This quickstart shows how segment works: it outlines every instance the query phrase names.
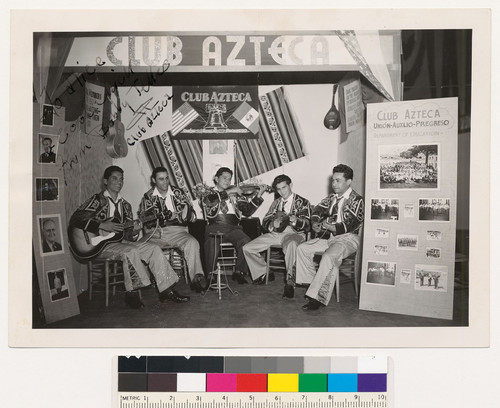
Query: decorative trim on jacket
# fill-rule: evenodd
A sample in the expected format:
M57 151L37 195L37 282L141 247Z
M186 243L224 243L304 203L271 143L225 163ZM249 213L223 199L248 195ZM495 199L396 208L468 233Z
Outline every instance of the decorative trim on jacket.
M289 215L295 215L297 218L297 222L293 227L296 232L308 232L310 228L311 207L309 201L297 194L293 194L293 200L291 206ZM264 215L262 226L264 230L269 231L269 228L273 221L275 215L279 210L282 199L281 197L274 200L265 216Z
M201 201L201 205L203 206L207 220L214 218L220 213L220 206L222 201L227 201L227 206L233 205L237 218L240 219L243 217L250 217L260 206L264 201L262 197L254 196L249 202L244 195L238 194L233 195L230 197L226 191L219 191L212 187L211 193L205 196Z
M344 200L342 207L342 221L335 223L336 232L335 235L340 235L346 233L358 233L359 230L364 219L364 201L362 196L352 190L348 198ZM314 207L311 217L311 222L319 222L323 220L333 224L337 217L337 213L329 214L329 210L334 200L336 200L336 194L331 194Z

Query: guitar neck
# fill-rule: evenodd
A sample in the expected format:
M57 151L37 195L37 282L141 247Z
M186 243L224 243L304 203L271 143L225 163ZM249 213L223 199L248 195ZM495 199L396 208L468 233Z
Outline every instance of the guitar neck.
M142 223L144 224L145 223L156 220L164 215L161 213L158 214L155 214L148 216L139 217L138 220ZM132 220L124 223L124 228L127 229L133 228L136 220Z

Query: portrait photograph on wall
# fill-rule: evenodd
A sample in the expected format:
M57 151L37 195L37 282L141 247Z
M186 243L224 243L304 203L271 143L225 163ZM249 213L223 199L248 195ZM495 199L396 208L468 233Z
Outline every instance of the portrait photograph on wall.
M469 329L469 222L472 130L477 122L471 121L475 28L380 29L367 31L358 25L345 29L312 26L282 31L243 22L238 29L182 27L168 16L165 26L138 30L93 28L71 31L32 29L29 55L38 55L28 82L33 94L31 178L35 191L30 201L33 209L32 262L28 269L34 282L25 301L36 305L30 312L32 334L63 329L96 332L97 342L102 341L100 329L155 329L173 331L168 344L188 347L239 344L227 331L247 331L242 343L255 345L259 330L277 330L276 338L266 337L266 344L277 343L287 329L330 329L386 327L396 328L447 327ZM430 291L428 275L446 305L437 300L422 312L418 291ZM123 342L163 345L168 340L144 336L143 332ZM416 264L425 276L426 289L403 283L416 282ZM217 336L186 336L186 330L212 330ZM464 254L466 262L455 263L456 254ZM229 16L221 13L221 28ZM112 330L110 344L120 330ZM64 313L72 300L71 314Z

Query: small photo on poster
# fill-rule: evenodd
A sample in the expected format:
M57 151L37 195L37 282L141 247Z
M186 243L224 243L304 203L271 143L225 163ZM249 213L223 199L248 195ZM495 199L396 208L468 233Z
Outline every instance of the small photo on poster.
M441 249L439 248L426 248L426 256L427 258L436 259L440 259L441 257Z
M410 284L411 282L411 270L409 269L401 269L400 276L400 283L405 284Z
M367 283L372 284L388 286L395 286L396 263L392 262L384 262L368 261L367 276Z
M417 264L415 267L415 290L424 291L447 292L447 283L448 267L440 265L421 265Z
M209 140L209 154L227 154L228 152L228 141L226 140Z
M425 221L446 222L450 221L450 198L430 198L428 199L419 199L419 221Z
M398 234L397 235L396 249L403 250L418 251L418 235Z
M414 204L405 204L404 207L404 218L413 218L415 217L415 213Z
M388 239L390 234L389 229L385 228L376 228L375 231L375 238L377 238Z
M439 159L439 145L434 143L432 144L392 145L383 145L379 146L379 190L402 189L438 189Z
M399 199L387 199L371 199L371 220L378 220L399 221Z
M374 245L374 254L377 255L384 255L382 256L388 255L388 246L386 245Z
M35 196L36 201L58 201L59 197L59 178L36 178L36 198Z
M58 144L58 140L59 136L44 134L38 134L39 146L39 158L38 162L43 164L52 163L56 163L57 155Z
M47 271L47 279L51 300L53 302L67 298L70 296L69 291L68 282L65 268L55 270Z
M433 230L428 230L426 235L426 239L430 241L441 241L442 239L442 233L441 231Z
M62 242L62 231L60 215L58 214L51 215L37 216L40 238L40 251L42 256L46 256L64 253L64 248Z
M41 122L43 126L53 127L54 123L54 115L55 109L54 111L54 106L46 104L44 104L42 108L42 113Z

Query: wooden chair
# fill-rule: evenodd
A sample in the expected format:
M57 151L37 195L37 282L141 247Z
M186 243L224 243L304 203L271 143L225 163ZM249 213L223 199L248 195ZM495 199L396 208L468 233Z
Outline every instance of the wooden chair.
M180 247L172 245L163 245L162 249L174 271L178 274L180 279L184 278L186 283L189 284L189 277L187 267L187 262L186 262L183 250Z
M116 286L124 284L124 280L123 267L121 259L116 259L105 257L96 257L87 263L89 291L89 299L91 302L94 286L100 285L104 285L105 295L105 304L107 308L109 304L109 293L111 287L113 296L116 294ZM99 281L103 274L104 276L104 284L100 283ZM96 279L96 274L100 277Z
M209 271L210 277L208 285L209 289L217 290L220 301L222 290L227 289L234 295L238 295L238 291L233 291L230 286L227 278L228 270L231 274L235 272L237 255L236 250L232 244L228 242L224 242L224 234L221 232L214 232L209 234L214 242L214 251L217 255L215 269Z
M286 268L284 256L282 249L282 245L271 245L266 252L266 263L267 261L265 283L268 284L269 274L272 269L282 271L286 274Z

